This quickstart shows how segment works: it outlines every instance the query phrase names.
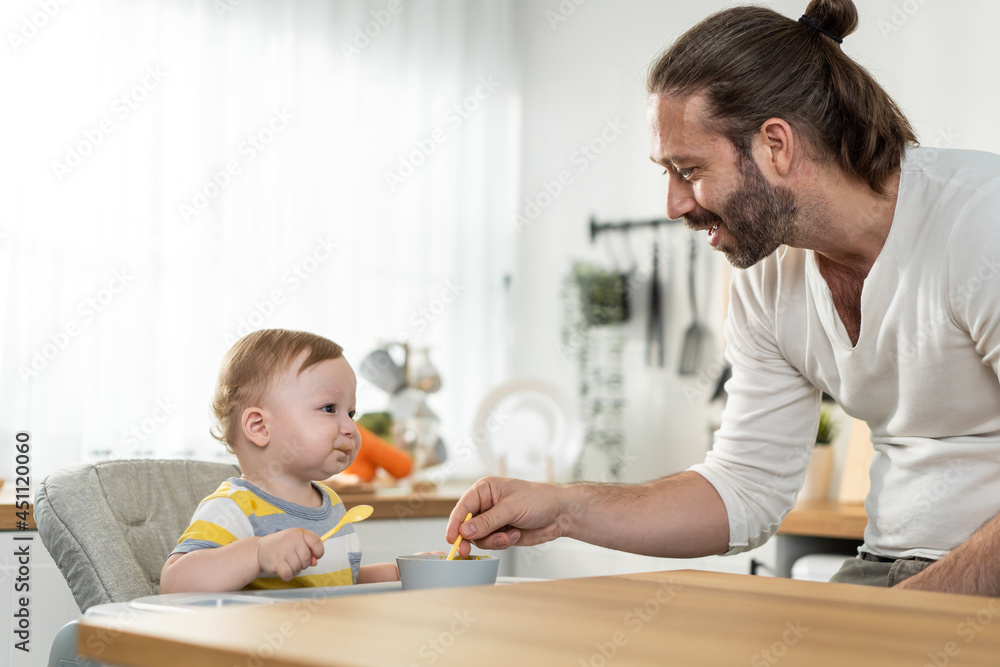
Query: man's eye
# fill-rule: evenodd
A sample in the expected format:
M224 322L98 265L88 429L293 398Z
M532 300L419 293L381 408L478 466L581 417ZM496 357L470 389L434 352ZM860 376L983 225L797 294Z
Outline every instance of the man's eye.
M682 180L689 181L692 175L692 169L675 169L674 171ZM669 175L672 171L669 169L665 169L662 175Z

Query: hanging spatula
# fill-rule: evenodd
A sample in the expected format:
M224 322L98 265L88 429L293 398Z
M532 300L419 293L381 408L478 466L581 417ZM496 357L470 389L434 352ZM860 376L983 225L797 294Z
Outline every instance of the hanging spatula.
M696 254L696 239L692 234L690 244L690 253L688 283L690 305L693 319L691 323L685 332L682 350L680 356L679 375L691 375L696 374L701 364L704 339L708 335L706 327L700 321L696 297L695 278Z
M653 245L652 274L650 281L650 302L649 319L647 325L646 350L646 363L650 366L654 365L652 352L655 345L657 357L657 365L663 368L665 359L664 332L662 301L660 286L659 259L659 245L655 241Z

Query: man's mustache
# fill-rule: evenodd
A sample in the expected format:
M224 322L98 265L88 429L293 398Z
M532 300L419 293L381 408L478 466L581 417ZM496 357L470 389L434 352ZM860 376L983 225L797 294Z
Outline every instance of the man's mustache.
M689 229L697 230L718 225L723 224L722 218L714 213L703 209L703 210L691 212L681 218Z

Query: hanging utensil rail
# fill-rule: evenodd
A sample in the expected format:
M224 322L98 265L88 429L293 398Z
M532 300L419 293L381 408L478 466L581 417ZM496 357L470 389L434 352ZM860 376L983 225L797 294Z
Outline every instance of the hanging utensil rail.
M628 231L634 229L651 227L649 228L655 228L670 224L684 222L680 219L674 219L664 218L639 221L605 222L598 222L594 216L590 217L590 235L591 243L595 242L598 235L602 232L616 230Z

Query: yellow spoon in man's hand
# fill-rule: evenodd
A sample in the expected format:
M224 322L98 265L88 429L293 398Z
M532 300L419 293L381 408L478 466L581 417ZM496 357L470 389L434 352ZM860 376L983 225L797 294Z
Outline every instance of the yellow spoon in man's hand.
M321 541L325 541L343 527L346 523L352 523L361 521L369 517L373 512L373 507L368 505L357 505L348 510L335 527L321 537Z
M462 539L460 532L452 547L446 559L447 560L453 560L456 554L460 543ZM472 514L470 511L465 518L463 524L468 521L472 518Z

